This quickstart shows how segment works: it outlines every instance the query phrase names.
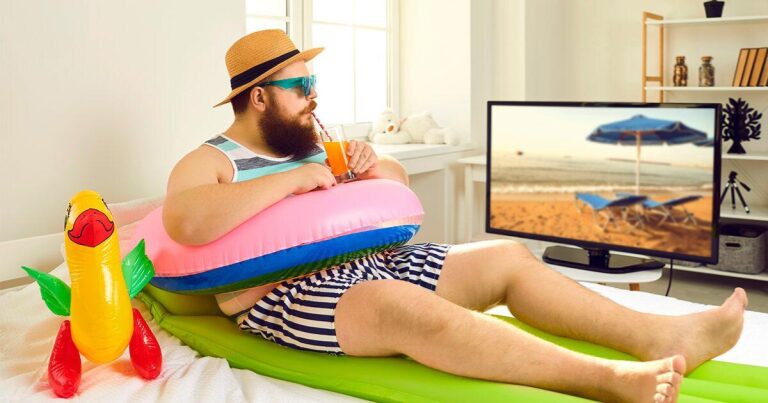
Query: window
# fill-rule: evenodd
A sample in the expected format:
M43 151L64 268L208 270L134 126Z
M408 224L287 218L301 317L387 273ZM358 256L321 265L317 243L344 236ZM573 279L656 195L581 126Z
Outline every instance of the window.
M246 0L246 26L248 33L256 30L277 28L285 30L300 49L324 47L324 52L312 61L313 73L318 76L318 107L316 111L323 121L356 126L372 122L386 107L392 107L397 112L397 95L396 52L397 34L396 15L397 0Z

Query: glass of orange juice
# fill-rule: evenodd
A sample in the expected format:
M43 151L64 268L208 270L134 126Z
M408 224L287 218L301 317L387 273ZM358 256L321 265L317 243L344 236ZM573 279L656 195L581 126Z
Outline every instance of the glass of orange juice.
M327 128L326 132L328 136L323 138L323 145L325 149L329 164L333 174L336 178L337 183L341 183L356 179L355 174L348 168L348 157L346 151L348 146L348 142L345 138L342 126L332 126Z

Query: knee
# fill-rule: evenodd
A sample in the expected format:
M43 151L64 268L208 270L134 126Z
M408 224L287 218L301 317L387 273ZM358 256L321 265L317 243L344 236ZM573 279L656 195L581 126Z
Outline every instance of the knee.
M528 259L535 258L526 245L520 242L513 240L494 240L489 247L491 253L496 257L510 261L518 261L522 259Z

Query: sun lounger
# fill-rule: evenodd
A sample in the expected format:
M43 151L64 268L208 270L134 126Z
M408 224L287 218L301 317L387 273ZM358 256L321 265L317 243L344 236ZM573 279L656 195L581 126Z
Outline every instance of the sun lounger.
M661 218L657 224L660 225L668 220L673 223L677 223L673 211L675 207L679 207L684 211L684 216L681 222L683 224L690 222L694 225L699 225L694 215L685 208L685 204L701 199L702 195L689 195L661 202L648 198L643 202L643 206L646 211L658 214ZM626 193L617 193L617 197L635 196L634 195Z
M606 229L608 225L612 223L617 227L617 218L614 213L619 212L623 220L629 222L628 217L629 207L641 203L646 200L646 196L632 195L628 195L611 200L595 194L589 193L584 193L576 192L575 199L590 207L597 224L602 230ZM606 216L606 222L602 224L599 223L598 215ZM642 224L642 220L638 219L633 225ZM581 209L578 202L577 206L581 212Z

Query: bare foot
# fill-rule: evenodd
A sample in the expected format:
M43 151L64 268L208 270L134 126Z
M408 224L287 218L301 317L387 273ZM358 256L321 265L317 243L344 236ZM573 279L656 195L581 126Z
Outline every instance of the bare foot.
M681 354L685 357L688 374L703 363L726 352L734 346L740 337L743 326L743 314L748 302L746 292L741 288L736 288L732 294L720 307L699 313L676 317L669 317L668 322L664 324L665 330L660 331L658 338L654 340L654 345L647 349L649 353L639 358L647 360L657 359L675 354Z
M614 370L618 381L609 386L609 401L626 402L661 402L665 403L676 402L686 365L684 357L679 354L662 360L643 362L635 362L617 361Z

